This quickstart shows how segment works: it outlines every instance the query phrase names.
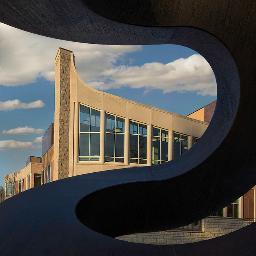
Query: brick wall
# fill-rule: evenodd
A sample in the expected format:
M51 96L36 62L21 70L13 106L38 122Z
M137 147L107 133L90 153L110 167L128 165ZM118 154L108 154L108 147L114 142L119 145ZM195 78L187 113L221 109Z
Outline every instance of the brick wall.
M191 243L200 241L210 239L227 234L234 231L246 226L252 222L241 219L237 219L217 217L209 217L203 220L203 227L201 231L194 231L184 230L184 231L177 229L165 231L157 232L144 233L140 233L118 237L117 239L124 240L130 242L140 243L161 245L174 244L178 244Z

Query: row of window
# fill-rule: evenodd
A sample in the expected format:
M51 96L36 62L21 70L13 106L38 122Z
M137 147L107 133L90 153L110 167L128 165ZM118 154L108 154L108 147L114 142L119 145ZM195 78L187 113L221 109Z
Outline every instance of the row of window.
M100 155L100 111L91 108L80 104L80 115L79 138L79 161L99 161ZM105 162L124 162L125 119L117 116L106 113L105 116L105 131L104 152ZM147 162L147 135L148 137L147 125L132 121L129 121L129 163L146 164ZM152 164L159 164L168 161L168 142L169 138L168 131L160 128L153 127L151 139L152 141ZM181 156L184 152L188 151L188 135L181 134L174 132L173 135L173 159L176 159Z
M31 188L31 180L31 175L27 175L27 178L24 178L19 180L15 182L6 182L5 185L5 192L7 197L12 196L16 194L20 193L26 190ZM32 178L34 178L34 187L40 186L42 184L41 179L41 174L34 174L33 176L32 174Z

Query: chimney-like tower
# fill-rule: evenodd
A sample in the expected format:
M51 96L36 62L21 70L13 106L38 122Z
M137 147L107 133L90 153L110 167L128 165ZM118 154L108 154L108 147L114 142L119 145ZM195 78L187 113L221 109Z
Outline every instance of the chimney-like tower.
M70 100L70 94L71 72L71 66L74 59L73 52L59 47L55 60L55 106L54 129L54 169L53 180L61 179L69 177L69 134L70 112L71 105Z

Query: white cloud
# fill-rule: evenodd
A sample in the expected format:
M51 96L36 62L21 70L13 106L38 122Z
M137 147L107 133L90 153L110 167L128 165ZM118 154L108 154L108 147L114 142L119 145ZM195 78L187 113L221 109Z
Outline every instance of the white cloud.
M19 127L7 130L5 130L1 133L8 135L18 135L19 133L19 135L23 134L21 135L28 134L43 134L44 132L44 130L42 129L38 129L26 126L24 127Z
M38 137L37 136L34 140L35 143L42 143L42 136Z
M0 140L0 150L17 149L36 149L41 147L42 137L37 137L32 141L27 141L9 140Z
M142 47L138 46L100 45L80 43L64 41L36 35L11 27L0 22L0 85L5 86L16 86L34 82L39 76L52 81L54 80L54 58L59 47L67 48L73 51L77 57L76 63L81 73L81 77L86 80L89 80L95 77L98 73L107 68L111 68L116 61L126 53L139 50Z
M12 99L14 100L0 101L0 111L7 111L21 109L30 109L41 108L45 105L43 101L39 100L38 100L31 102L28 103L22 102L21 101L17 99Z
M1 141L0 142L0 149L28 149L33 148L33 143L31 142L25 141L9 140L3 140Z
M39 76L52 81L54 80L54 58L59 47L67 48L73 51L76 57L76 65L81 78L89 84L95 87L102 89L118 88L125 86L134 88L159 89L166 93L175 91L178 92L186 92L191 91L203 95L216 95L216 81L212 69L206 60L201 56L197 54L184 59L179 59L165 64L156 62L152 63L146 63L141 66L131 66L130 60L124 58L125 54L141 50L142 46L99 45L70 42L39 36L13 28L0 22L0 85L5 86L15 86L22 85L34 82ZM119 60L124 60L130 66L118 66Z
M106 83L108 88L117 88L123 86L128 86L134 88L159 89L166 93L175 91L184 92L196 92L202 95L210 95L215 96L217 88L214 74L209 64L201 55L195 54L185 59L181 58L172 62L165 64L156 62L154 63L147 63L141 66L123 66L110 69L102 73L102 80L112 79Z

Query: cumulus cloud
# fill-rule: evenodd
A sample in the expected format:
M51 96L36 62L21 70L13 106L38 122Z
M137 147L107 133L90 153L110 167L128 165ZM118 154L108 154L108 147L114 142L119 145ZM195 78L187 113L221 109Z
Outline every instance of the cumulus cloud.
M45 105L43 101L39 100L38 100L31 102L28 103L22 102L21 101L17 99L12 99L14 100L0 101L0 111L7 111L21 109L32 109L41 108Z
M4 24L0 22L0 85L5 86L13 86L22 85L34 82L37 78L41 77L53 81L54 79L54 58L59 47L67 48L73 51L77 57L76 63L83 79L88 80L94 78L98 73L107 68L111 68L116 61L125 54L131 52L141 49L141 46L100 45L71 42L49 38L22 31Z
M202 95L210 95L215 96L217 90L215 77L211 68L207 61L200 55L195 54L187 58L181 58L172 62L165 64L157 62L151 63L147 63L141 66L123 66L117 67L107 70L102 73L102 80L107 80L106 84L108 88L117 88L123 86L128 86L134 88L159 89L166 93L175 91L184 92L196 92Z
M24 141L10 140L1 140L0 143L0 149L28 149L33 148L33 143L28 141Z
M28 141L10 140L0 140L0 150L18 149L35 149L40 147L41 145L42 139L41 135L40 137L36 137L33 141Z
M159 89L165 93L170 92L195 92L202 95L210 95L215 96L217 91L215 78L212 69L206 60L201 55L196 54L184 59L179 59L166 64L157 62L147 63L141 66L132 66L125 58L125 54L141 50L142 46L101 45L70 42L39 36L13 28L0 22L0 85L5 86L15 86L22 85L34 82L37 78L42 77L51 81L54 81L54 57L59 47L67 48L73 51L76 56L76 65L81 78L89 84L93 86L104 90L112 88L119 88L123 86L127 86L132 88ZM127 66L117 66L122 61L129 64ZM15 43L19 40L19 44Z
M44 130L42 129L38 129L26 126L24 127L19 127L7 130L5 130L1 133L8 135L19 135L36 134L43 134L44 132Z

